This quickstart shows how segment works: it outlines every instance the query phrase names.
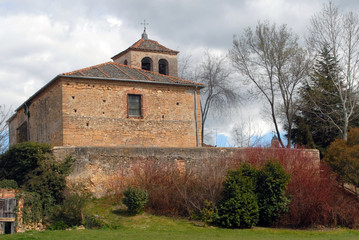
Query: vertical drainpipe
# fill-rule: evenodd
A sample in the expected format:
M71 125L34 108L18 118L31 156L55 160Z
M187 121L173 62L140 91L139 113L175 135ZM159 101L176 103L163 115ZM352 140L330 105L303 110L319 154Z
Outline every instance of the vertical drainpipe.
M195 86L194 95L194 108L195 120L196 136L196 147L199 147L199 138L198 125L198 121L197 104L197 86Z

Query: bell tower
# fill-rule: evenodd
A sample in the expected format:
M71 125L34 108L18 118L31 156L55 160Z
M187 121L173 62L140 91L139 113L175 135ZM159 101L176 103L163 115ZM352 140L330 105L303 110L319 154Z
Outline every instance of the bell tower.
M178 62L177 55L179 52L165 47L156 41L149 39L146 30L146 26L149 23L143 22L144 30L142 34L141 39L139 40L127 49L112 57L112 61L122 64L127 65L131 67L139 68L161 74L166 75L177 77L178 75Z

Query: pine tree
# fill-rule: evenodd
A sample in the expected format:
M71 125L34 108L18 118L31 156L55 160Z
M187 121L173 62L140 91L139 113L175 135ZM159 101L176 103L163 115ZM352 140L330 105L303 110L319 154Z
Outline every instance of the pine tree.
M309 81L300 89L300 98L299 115L296 116L296 127L293 133L292 138L294 143L308 147L316 147L323 152L330 144L336 138L340 135L339 130L333 125L329 119L330 116L336 123L340 122L340 102L338 88L334 85L338 83L342 84L340 80L338 82L339 75L338 65L336 59L332 56L328 47L324 47L317 58L314 68Z

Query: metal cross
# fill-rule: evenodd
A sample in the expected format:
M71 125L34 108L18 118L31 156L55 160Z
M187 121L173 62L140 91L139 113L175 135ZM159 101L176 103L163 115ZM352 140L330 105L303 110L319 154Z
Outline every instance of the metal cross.
M146 21L145 19L143 23L140 24L144 26L144 32L146 29L146 25L148 25L150 24L146 22Z

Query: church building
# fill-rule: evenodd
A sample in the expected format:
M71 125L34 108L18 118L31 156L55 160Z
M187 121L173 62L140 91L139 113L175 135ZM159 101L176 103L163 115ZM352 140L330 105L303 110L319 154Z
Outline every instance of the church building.
M204 86L198 83L178 78L177 67L177 56L178 52L167 48L155 41L148 39L145 29L141 39L125 50L112 57L112 61L58 75L49 82L20 106L9 120L9 136L10 146L25 141L32 141L52 144L54 146L125 146L148 147L199 147L201 142L200 91Z

